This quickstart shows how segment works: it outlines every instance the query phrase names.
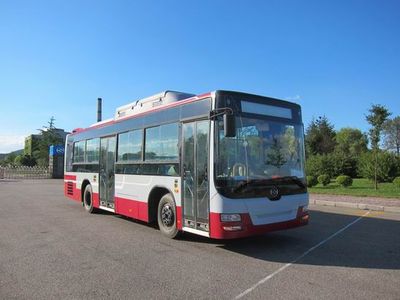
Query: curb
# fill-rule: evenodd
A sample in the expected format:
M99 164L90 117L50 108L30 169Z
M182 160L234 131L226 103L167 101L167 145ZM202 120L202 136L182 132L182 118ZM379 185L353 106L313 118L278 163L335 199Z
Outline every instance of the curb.
M310 204L320 205L325 206L340 207L353 208L363 210L383 211L388 212L400 213L400 207L386 206L367 204L362 203L342 202L337 201L317 200L310 200Z

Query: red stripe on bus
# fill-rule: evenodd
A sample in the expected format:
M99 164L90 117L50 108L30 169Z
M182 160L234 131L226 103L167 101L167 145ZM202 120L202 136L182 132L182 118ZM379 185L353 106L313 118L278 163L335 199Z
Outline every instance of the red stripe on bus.
M298 214L296 218L291 220L282 222L263 225L253 225L249 214L241 214L241 222L221 222L220 213L210 213L210 237L216 239L231 239L245 237L255 235L259 235L274 231L292 228L302 226L307 224L309 219L308 217L308 213ZM226 227L232 227L234 226L241 226L241 230L235 231L228 231L223 228Z
M81 201L81 192L76 186L76 184L77 183L69 181L71 182L64 182L64 195L67 197L76 201Z
M64 175L64 180L76 180L76 175Z
M100 203L99 202L99 194L97 193L93 193L92 202L93 200L93 207L98 208L99 208Z
M149 222L148 209L148 203L135 200L118 197L115 197L115 213L140 220L145 222ZM181 211L182 213L181 207L177 206L176 208L177 220L176 219L177 225L177 229L180 230L182 229L182 216Z
M176 209L176 222L177 228L178 230L182 230L182 211L181 207L177 206Z
M148 204L145 202L117 197L115 197L115 212L122 215L143 221L148 222L149 218L148 217Z

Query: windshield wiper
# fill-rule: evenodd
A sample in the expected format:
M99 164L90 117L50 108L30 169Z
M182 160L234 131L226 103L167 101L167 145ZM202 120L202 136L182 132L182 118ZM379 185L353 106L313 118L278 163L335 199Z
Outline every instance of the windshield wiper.
M262 185L266 185L270 184L287 182L288 181L291 183L293 183L302 188L306 188L306 185L296 176L284 176L282 177L273 178L265 179L251 179L242 181L234 188L234 192L238 192L250 185L258 186Z
M245 180L240 182L234 189L234 192L238 192L240 191L249 185L255 182L257 180L253 179L248 179L250 180Z
M290 181L291 183L295 183L297 185L302 188L306 188L306 185L296 176L284 176L282 177L272 178L271 181L276 182L276 181L281 182Z

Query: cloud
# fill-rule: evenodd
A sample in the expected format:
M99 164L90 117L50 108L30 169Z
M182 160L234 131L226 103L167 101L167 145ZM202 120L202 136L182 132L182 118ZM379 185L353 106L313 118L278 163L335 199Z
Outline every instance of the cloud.
M25 135L0 135L0 153L8 153L12 151L18 150L23 148L24 146Z
M303 98L299 95L294 95L296 96L291 96L285 97L286 100L293 101L299 101Z

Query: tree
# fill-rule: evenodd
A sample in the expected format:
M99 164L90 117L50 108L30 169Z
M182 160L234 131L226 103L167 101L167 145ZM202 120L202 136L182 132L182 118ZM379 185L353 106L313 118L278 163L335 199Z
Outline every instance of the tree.
M306 140L305 138L306 145L306 149L307 155L323 154L327 154L333 152L336 144L335 139L336 134L333 126L329 121L326 116L317 118L317 120L313 119L307 128L306 133Z
M336 145L334 153L335 170L334 172L335 176L342 175L347 175L353 178L357 176L357 166L358 160L361 154L367 151L368 139L366 135L362 133L359 129L351 128L343 128L336 133Z
M36 161L35 158L29 155L22 155L20 162L23 166L34 166L36 165Z
M346 154L353 157L358 156L362 153L367 151L368 141L366 134L364 134L358 129L354 128L350 128L346 127L348 128L343 128L336 133L336 144L335 151L339 152L343 154Z
M358 158L357 156L349 155L349 153L334 150L336 151L332 155L331 153L334 168L332 177L336 177L340 175L345 175L349 176L353 178L357 177L357 170Z
M328 154L322 154L324 155L319 154L310 156L306 161L306 174L308 175L317 177L321 175L326 174L330 176L328 177L334 177L335 175L335 159L332 153Z
M374 152L369 152L363 153L360 157L358 169L361 176L372 180L376 180L379 182L391 182L399 174L400 170L399 158L395 154L387 152L380 151L375 154ZM379 160L379 164L375 164L375 160Z
M39 142L38 150L34 152L34 156L37 162L40 166L48 166L49 154L49 146L52 145L63 143L63 138L59 136L54 125L56 119L52 116L48 122L48 126L43 126L44 129L39 129L40 133L41 131L42 138Z
M383 127L384 141L384 145L387 150L390 150L395 151L398 157L400 154L400 116L398 116L392 119L389 119L385 122Z
M22 161L21 163L23 155L17 155L14 160L14 165L19 166L23 165L22 164Z
M369 110L370 114L366 116L366 121L373 127L369 131L371 146L374 153L375 161L374 171L375 173L374 180L375 184L375 188L377 191L378 187L378 157L379 145L381 134L383 127L383 125L390 114L387 108L381 105L377 104L372 106Z
M15 153L12 152L10 153L5 157L4 162L5 165L14 165L15 160L17 156Z
M367 121L372 127L369 131L370 138L371 144L371 148L374 150L379 150L379 144L381 136L381 133L383 129L383 125L391 113L389 112L387 108L381 105L377 104L378 105L372 105L372 106L369 110L370 114L365 116Z

